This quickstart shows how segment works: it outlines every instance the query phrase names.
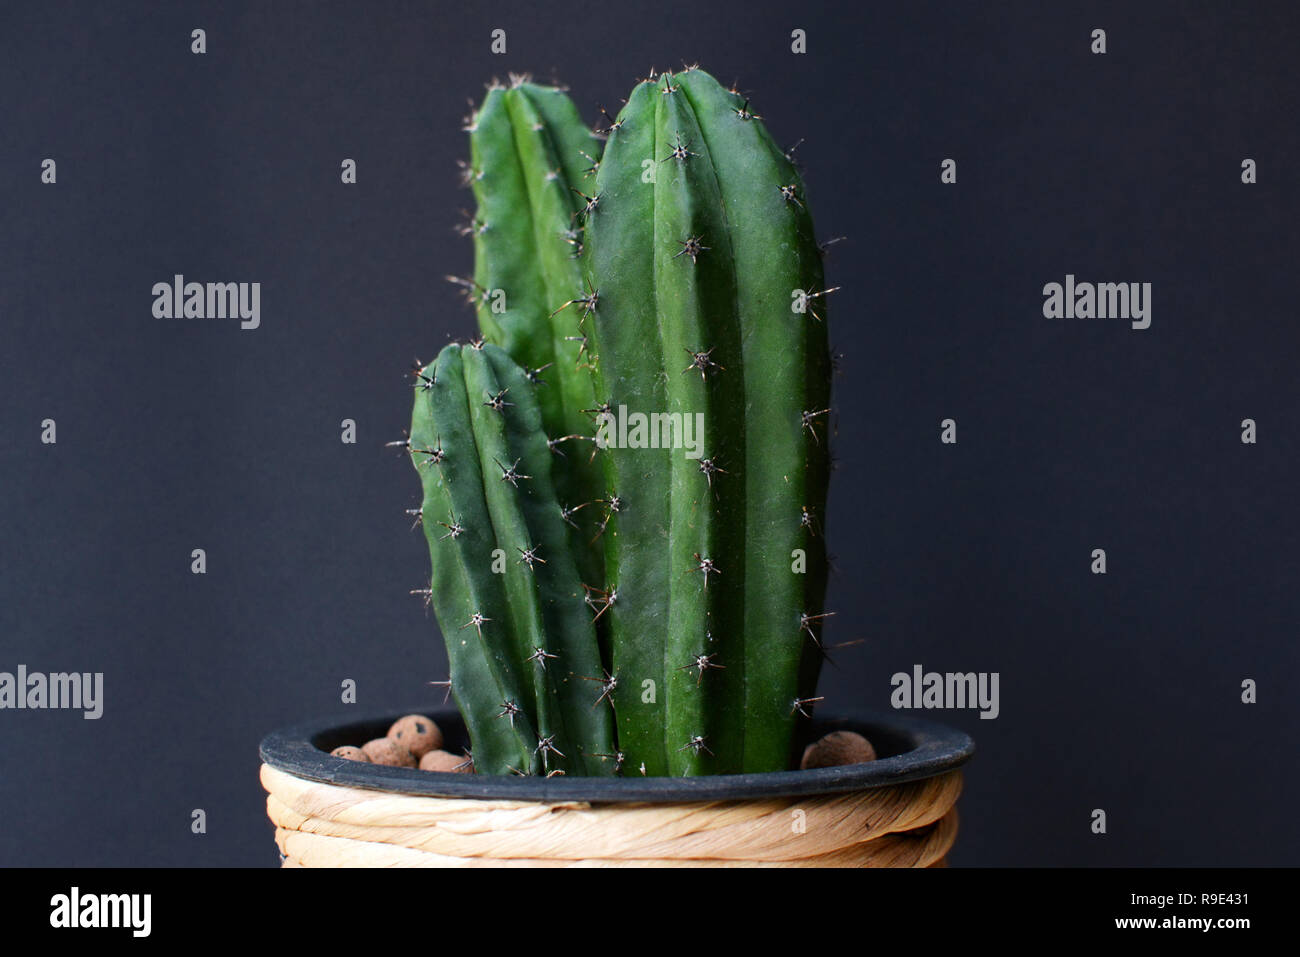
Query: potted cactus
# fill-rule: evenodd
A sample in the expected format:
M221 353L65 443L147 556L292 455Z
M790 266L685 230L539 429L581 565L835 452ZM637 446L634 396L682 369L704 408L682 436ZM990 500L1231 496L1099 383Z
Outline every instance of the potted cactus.
M831 362L827 338L823 265L801 176L745 99L696 67L643 79L602 134L590 132L565 92L518 77L492 87L469 122L476 275L458 281L475 308L480 335L417 369L408 450L424 491L418 511L433 567L426 596L444 637L457 713L437 713L439 772L350 761L326 751L383 739L386 717L342 728L314 724L273 736L263 743L263 779L286 863L468 864L629 863L937 864L953 840L960 765L972 750L966 736L910 719L815 719L827 569L822 527L827 488Z

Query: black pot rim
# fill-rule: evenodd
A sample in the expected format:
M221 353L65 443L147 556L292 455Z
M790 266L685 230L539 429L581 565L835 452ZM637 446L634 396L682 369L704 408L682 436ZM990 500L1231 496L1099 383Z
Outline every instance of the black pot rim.
M623 777L533 777L443 773L366 764L334 757L328 752L341 744L358 744L384 734L391 723L404 714L425 714L443 729L449 751L466 738L463 723L454 709L414 709L343 721L336 717L309 721L271 733L260 744L260 755L264 763L301 778L328 784L408 795L469 799L604 803L670 803L800 796L866 790L926 779L959 767L974 754L974 743L966 733L934 722L896 713L863 713L844 717L814 718L803 735L808 741L834 730L858 731L872 741L881 757L863 764L806 770L693 777L642 777L625 767Z

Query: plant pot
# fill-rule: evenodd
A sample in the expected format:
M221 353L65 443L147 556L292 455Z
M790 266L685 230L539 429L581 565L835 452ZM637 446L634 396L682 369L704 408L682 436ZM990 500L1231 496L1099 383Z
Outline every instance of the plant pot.
M261 743L261 777L284 866L866 866L941 867L955 838L962 765L975 750L968 735L934 723L893 713L841 719L813 719L807 730L807 742L833 730L857 730L874 743L878 760L849 766L755 774L647 779L625 769L623 778L493 776L432 772L359 763L330 756L331 749L383 736L396 715L342 724L319 720L271 734ZM444 732L446 750L459 752L468 740L456 711L428 711Z

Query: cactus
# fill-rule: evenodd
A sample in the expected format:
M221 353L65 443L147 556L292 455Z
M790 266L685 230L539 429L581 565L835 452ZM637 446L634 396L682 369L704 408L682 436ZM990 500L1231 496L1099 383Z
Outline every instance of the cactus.
M604 452L608 500L619 500L605 537L607 580L617 585L617 602L609 611L614 674L625 681L615 698L620 746L630 762L654 775L774 770L788 768L794 725L816 679L826 565L815 524L824 504L828 468L824 419L829 399L829 352L821 310L822 269L801 178L744 100L697 68L638 83L610 131L585 235L587 281L598 297L588 332L599 396L614 410L704 413L702 457L693 461L679 450L611 448ZM663 697L652 705L643 701L642 681L652 679Z
M467 176L478 205L468 229L475 244L474 280L453 279L466 289L484 339L502 347L535 382L544 425L560 460L554 469L556 489L563 505L575 509L570 542L584 579L595 584L602 578L600 550L587 546L595 531L584 507L596 497L601 485L599 469L580 440L590 438L590 420L583 412L593 406L594 392L581 335L557 309L572 297L581 295L581 229L577 218L593 183L602 143L582 121L574 104L561 89L536 85L523 76L512 76L508 87L494 83L469 122L471 160Z
M433 568L429 596L446 640L451 670L451 687L468 726L476 769L486 773L571 773L591 775L613 773L613 725L608 708L593 706L598 696L584 679L602 676L599 649L551 477L551 453L542 427L539 407L523 370L495 345L463 346L452 344L419 373L409 441L411 458L421 477L424 494L420 512Z
M827 563L820 527L827 489L830 370L822 266L801 177L742 96L695 68L640 81L609 129L600 161L566 96L519 79L491 90L472 120L470 179L478 199L474 300L487 346L445 348L436 363L419 372L409 448L425 485L422 515L434 567L429 595L448 643L452 687L467 721L479 772L684 775L789 769L797 724L810 710L821 660ZM591 453L555 457L558 437L595 439ZM629 442L671 421L676 444ZM493 548L518 558L501 577L490 572ZM589 503L587 525L579 532L572 507ZM623 412L651 417L639 427L622 419ZM541 367L555 383L537 383Z

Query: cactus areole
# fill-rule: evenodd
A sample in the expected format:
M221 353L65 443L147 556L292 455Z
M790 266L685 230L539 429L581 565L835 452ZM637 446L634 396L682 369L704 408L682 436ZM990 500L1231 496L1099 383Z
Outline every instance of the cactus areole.
M822 535L828 476L830 365L822 262L802 178L744 97L694 68L640 81L600 139L584 126L566 93L519 78L491 89L469 123L471 157L466 176L476 197L474 278L459 280L477 314L481 340L447 347L416 375L409 452L423 485L421 519L433 570L427 594L446 642L451 679L479 774L681 776L787 771L796 765L796 729L811 713L821 659L827 562Z

